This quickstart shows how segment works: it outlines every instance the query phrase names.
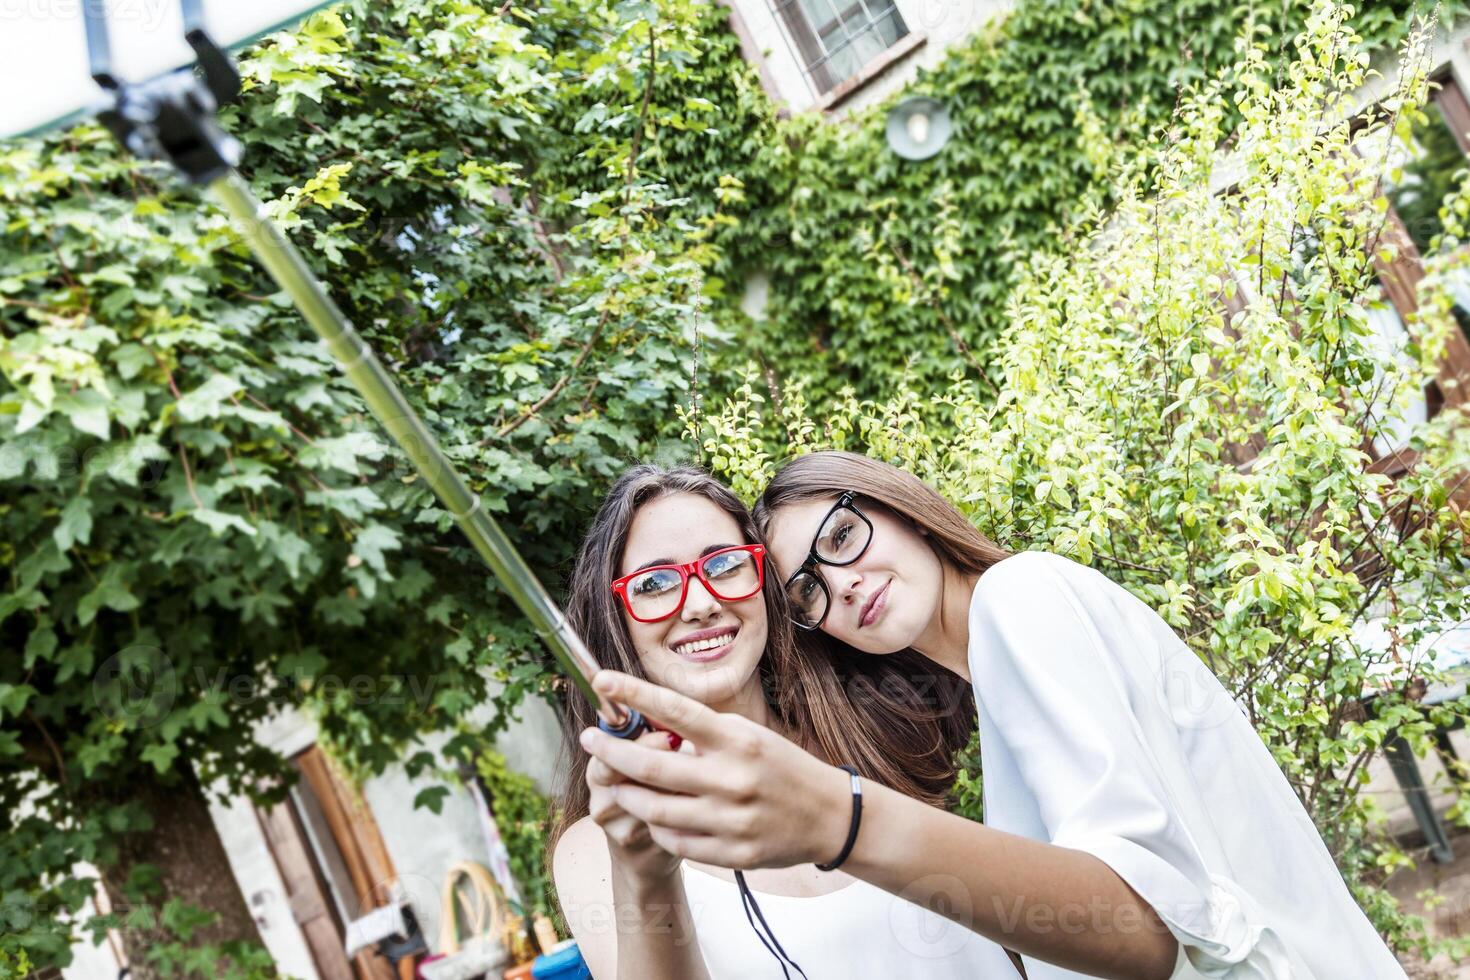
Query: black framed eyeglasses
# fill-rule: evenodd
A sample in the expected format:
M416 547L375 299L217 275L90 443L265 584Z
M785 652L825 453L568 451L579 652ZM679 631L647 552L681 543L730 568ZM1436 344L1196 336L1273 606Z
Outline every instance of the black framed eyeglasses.
M807 557L798 570L785 581L784 590L791 608L791 619L798 629L809 632L819 629L825 621L831 605L830 589L816 566L823 564L839 567L851 565L861 558L872 540L873 524L856 506L856 493L848 491L841 495L820 524Z

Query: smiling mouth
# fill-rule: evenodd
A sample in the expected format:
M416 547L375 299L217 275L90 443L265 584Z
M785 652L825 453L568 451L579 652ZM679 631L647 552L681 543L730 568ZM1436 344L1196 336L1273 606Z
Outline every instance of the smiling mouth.
M883 611L886 606L886 594L891 584L891 580L874 593L865 604L860 615L859 627L863 628L872 625Z
M681 642L672 647L675 653L685 660L698 663L708 662L719 659L729 652L738 633L738 628L731 628L710 636Z

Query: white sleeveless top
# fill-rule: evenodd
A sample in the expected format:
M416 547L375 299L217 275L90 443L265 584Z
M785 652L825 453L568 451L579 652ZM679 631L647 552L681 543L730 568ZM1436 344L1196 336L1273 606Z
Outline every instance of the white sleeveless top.
M1001 946L930 911L857 879L829 895L793 898L752 890L777 941L810 980L897 980L904 977L931 980L1019 980L1019 974ZM782 967L749 924L736 884L683 864L684 889L710 980L783 980ZM791 980L800 980L794 969Z

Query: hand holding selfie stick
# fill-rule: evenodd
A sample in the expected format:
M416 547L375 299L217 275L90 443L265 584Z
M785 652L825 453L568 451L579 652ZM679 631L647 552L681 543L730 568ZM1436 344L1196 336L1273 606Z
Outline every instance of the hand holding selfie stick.
M590 683L599 666L495 520L486 511L394 383L391 376L316 279L295 247L268 216L236 169L242 145L222 130L213 116L218 104L232 100L240 91L240 79L231 59L204 30L202 0L180 0L186 39L196 55L202 78L186 67L142 83L123 83L114 76L106 15L101 0L84 0L83 7L91 76L113 96L113 104L98 117L128 151L141 158L170 161L190 183L206 186L232 217L246 242L323 341L375 416L404 452L550 649L562 671L596 707L601 729L621 738L635 738L648 729L641 715L597 694Z

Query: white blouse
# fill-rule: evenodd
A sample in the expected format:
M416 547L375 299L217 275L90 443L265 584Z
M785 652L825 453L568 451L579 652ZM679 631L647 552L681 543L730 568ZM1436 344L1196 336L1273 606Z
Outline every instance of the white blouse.
M1231 980L1385 980L1406 975L1358 907L1307 813L1243 712L1204 664L1147 605L1101 573L1058 556L1031 551L1005 559L983 574L971 600L968 658L979 712L985 823L1000 830L1088 852L1106 863L1150 904L1181 944L1174 979L1227 978ZM1124 914L1081 905L1057 911L1057 928L1138 929ZM1059 980L1079 975L1027 957L1028 980Z
M894 980L913 977L928 980L1019 980L1019 975L1005 951L997 944L945 918L862 881L858 879L836 891L815 897L784 896L752 891L777 941L810 980ZM736 884L683 863L682 867L685 892L703 958L712 980L784 980L781 966L748 923ZM800 980L793 969L790 978Z

